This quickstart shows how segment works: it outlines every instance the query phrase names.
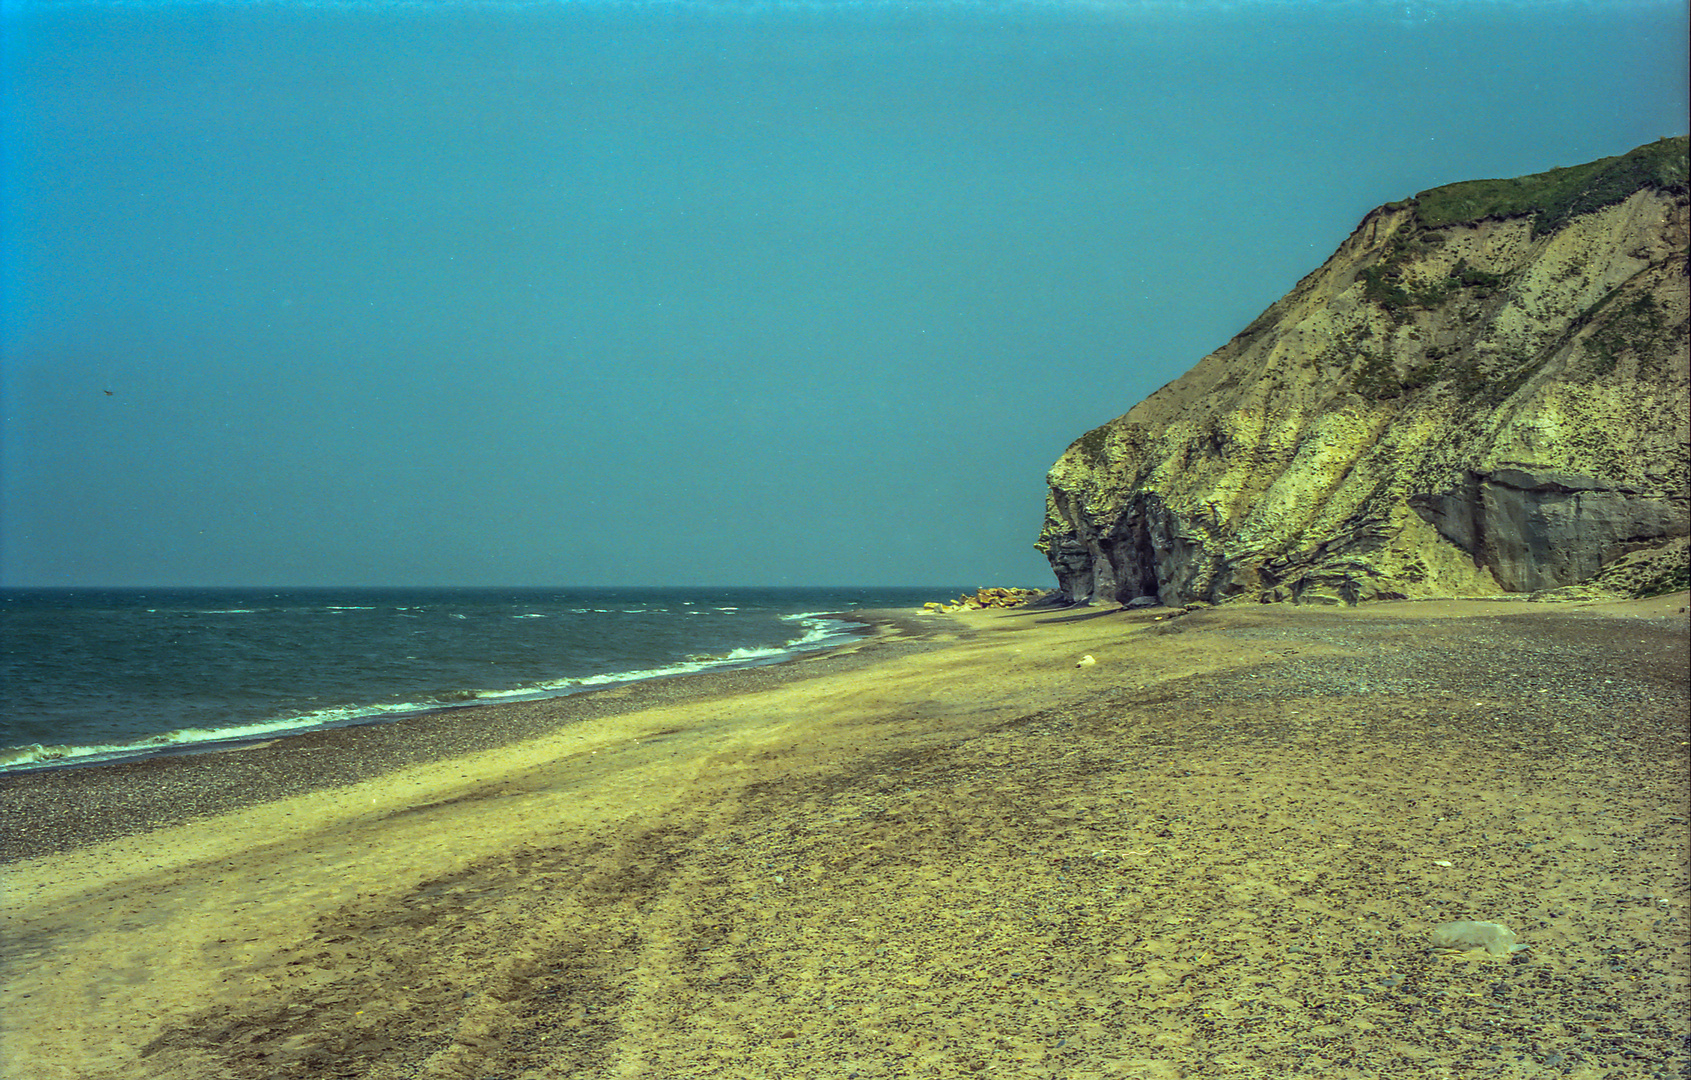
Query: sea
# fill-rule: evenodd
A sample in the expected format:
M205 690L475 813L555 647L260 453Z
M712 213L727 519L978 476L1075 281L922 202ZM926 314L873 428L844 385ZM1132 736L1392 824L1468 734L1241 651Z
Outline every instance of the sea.
M866 608L909 608L959 595L958 587L927 588L627 588L7 589L0 595L0 772L84 766L170 753L182 753L330 727L393 722L446 708L552 697L651 679L771 663L849 642L867 632L864 624L840 616ZM476 709L463 708L462 723L476 723Z

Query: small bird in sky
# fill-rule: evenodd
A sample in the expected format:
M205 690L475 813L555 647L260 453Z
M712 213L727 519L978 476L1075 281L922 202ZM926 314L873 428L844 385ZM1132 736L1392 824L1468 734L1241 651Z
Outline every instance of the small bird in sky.
M110 390L105 390L104 393L107 396L113 396L114 392Z

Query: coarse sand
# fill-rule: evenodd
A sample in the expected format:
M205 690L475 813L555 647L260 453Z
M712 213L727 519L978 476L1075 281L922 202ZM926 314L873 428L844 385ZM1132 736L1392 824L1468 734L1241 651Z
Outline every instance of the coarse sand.
M1691 1069L1687 595L1624 604L1390 603L1343 609L1231 606L1190 611L1016 610L883 618L878 634L855 648L728 679L688 679L136 765L11 776L1 783L4 1080L388 1078L668 1078L1685 1077ZM1519 949L1434 950L1433 928L1458 920L1502 923Z

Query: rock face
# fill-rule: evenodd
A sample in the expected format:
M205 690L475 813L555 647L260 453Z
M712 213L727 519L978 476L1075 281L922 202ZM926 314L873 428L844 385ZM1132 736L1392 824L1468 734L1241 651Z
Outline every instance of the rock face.
M1373 598L1498 594L1631 595L1685 587L1691 479L1687 139L1653 142L1621 157L1523 178L1449 185L1371 212L1330 259L1227 344L1126 414L1078 438L1051 469L1045 526L1038 540L1068 601L1273 601L1353 602Z

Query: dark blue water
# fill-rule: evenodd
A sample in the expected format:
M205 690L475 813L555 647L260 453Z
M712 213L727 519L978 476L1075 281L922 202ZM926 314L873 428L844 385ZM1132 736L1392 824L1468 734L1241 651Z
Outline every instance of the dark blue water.
M866 607L911 607L958 593L958 589L332 589L8 590L0 595L0 770L103 761L189 745L398 718L428 708L565 694L635 680L780 660L852 639L862 627L826 616Z

